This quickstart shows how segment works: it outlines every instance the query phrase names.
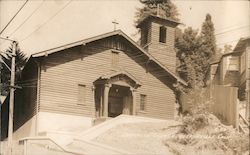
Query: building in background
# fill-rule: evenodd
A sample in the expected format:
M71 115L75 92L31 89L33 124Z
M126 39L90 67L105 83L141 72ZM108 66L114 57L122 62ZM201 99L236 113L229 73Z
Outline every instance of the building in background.
M249 72L250 68L250 37L246 37L248 38L243 38L239 40L233 51L229 53L225 53L219 60L212 63L210 67L210 83L216 85L221 85L234 87L238 87L238 98L241 104L240 103L240 107L242 111L239 112L246 117L244 118L249 119L249 104L250 100L249 93L249 88L250 84L249 82L250 76Z

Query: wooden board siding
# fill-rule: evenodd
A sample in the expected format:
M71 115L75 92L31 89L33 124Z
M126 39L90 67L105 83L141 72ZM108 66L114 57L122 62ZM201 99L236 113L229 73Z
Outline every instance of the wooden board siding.
M163 43L159 42L159 30L161 25L157 23L152 23L151 28L151 43L148 48L148 52L158 60L164 65L172 71L175 72L176 66L176 54L174 49L175 35L175 28L166 26L167 33L166 36L166 43Z
M115 43L108 43L107 39L82 47L80 46L56 53L43 58L41 74L40 93L40 111L52 112L84 116L91 117L95 117L95 108L94 99L93 82L103 75L118 69L125 70L131 74L142 83L142 86L137 89L137 109L139 104L139 95L143 94L147 95L146 111L142 113L137 110L137 114L152 117L165 118L165 119L174 117L175 96L173 92L163 81L171 83L173 82L165 78L162 73L160 73L158 67L158 75L155 69L155 75L159 76L158 78L150 73L146 73L146 61L143 57L142 53L138 53L124 41L121 40ZM77 88L78 84L82 84L86 86L86 103L83 105L77 105ZM108 46L114 46L122 51L119 52L119 62L117 68L112 67L111 52L110 48L105 48Z
M141 45L142 47L146 47L150 42L151 44L151 25L152 24L149 23L145 24L145 25L141 30Z

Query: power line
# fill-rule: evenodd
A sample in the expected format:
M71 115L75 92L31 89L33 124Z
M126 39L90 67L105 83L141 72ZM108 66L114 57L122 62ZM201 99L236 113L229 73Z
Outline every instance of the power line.
M229 29L234 28L238 26L250 26L249 24L247 25L240 24L237 24L229 26L216 30L220 32L221 31L223 31Z
M55 74L51 74L52 77L55 76L59 77L57 76L69 75L71 73L75 73L77 71L82 71L82 68L75 68L71 69L71 71L66 71ZM34 78L34 79L25 80L17 81L17 84L24 85L31 85L36 84L34 83L38 80ZM166 72L164 71L159 71L162 69L150 69L150 73L155 74L156 74L158 75L154 77L161 77L165 76L169 77L167 75L162 72ZM93 68L93 66L85 68L84 67L85 71L89 70L93 70L91 69L99 67L104 67L106 68L107 63L102 63L104 64L99 64L94 66ZM121 66L122 68L126 70L126 69L134 67L133 66L133 64L128 65L122 66ZM45 66L46 69L46 67L50 67L50 65L46 65L48 64L52 64L54 65L58 64L58 65L61 63L50 63L48 61ZM140 65L146 64L146 62L144 63L136 63ZM145 73L146 75L146 70Z
M18 11L7 24L1 31L0 34L0 36L3 32L9 25L14 19L23 8L27 3L29 1L27 0L25 2Z
M0 39L6 40L9 41L14 41L14 40L7 38L0 37Z
M73 73L77 71L81 71L83 69L81 68L73 68L75 69L71 69L71 71L59 72L61 73L56 74L52 74L52 76L56 76L69 75L69 73ZM166 72L161 70L163 69L156 68L158 69L150 69L150 72L156 74L158 73L158 77L165 76L167 75L161 72ZM28 84L32 84L38 80L36 79L28 79L30 80L25 80L17 81L17 83L22 85L23 84L27 85ZM51 67L53 66L62 64L63 63L53 62L46 62L46 64L44 64L45 68L47 67ZM108 63L101 63L103 64L98 64L94 66L94 68L99 67L106 67L108 65L112 65ZM121 66L123 69L135 67L134 66L133 64L126 64L128 65L123 65ZM128 55L129 57L136 58L141 57L146 55L142 54L137 54L135 55ZM139 61L141 62L136 62L136 64L143 65L144 65L148 62L146 61ZM98 58L98 60L96 59L97 61L99 60L103 60L107 61L111 59L108 58ZM68 60L65 58L71 58L67 56L62 56L59 58L61 58L66 61ZM92 70L93 68L93 66L90 67L88 67L84 68L86 72L86 70ZM92 53L92 52L88 52L88 53L80 56L87 56ZM95 52L93 52L93 53L97 53Z
M45 1L46 0L43 0L41 4L39 4L39 6L25 19L12 33L7 37L10 37L19 29L33 16L41 7L42 5Z
M234 42L239 41L239 39L235 39L235 40L228 41L223 43L217 44L218 45L216 46L221 45Z
M22 42L28 38L34 33L36 32L49 22L55 17L69 5L72 1L73 0L69 0L67 4L65 5L58 11L46 21L40 26L36 29L33 31L28 35L19 42Z
M231 29L217 33L216 32L215 36L224 34L228 32L230 32L236 30L242 29L245 28L249 28L250 26L250 25L245 25L247 26L243 26Z
M40 29L45 25L57 15L65 8L73 1L71 0L69 1L68 2L63 8L62 7L59 11L55 12L57 13L55 14L44 23L36 29L33 31L27 36L20 41L21 42L27 39L28 38L34 33ZM42 4L39 6L34 11L34 13L40 8ZM33 15L33 12L30 16L30 17L27 18L29 18ZM21 23L22 26L26 21L24 21L22 25ZM11 35L14 33L13 31ZM6 41L4 45L7 43ZM21 27L20 25L19 27ZM16 29L15 31L17 31Z

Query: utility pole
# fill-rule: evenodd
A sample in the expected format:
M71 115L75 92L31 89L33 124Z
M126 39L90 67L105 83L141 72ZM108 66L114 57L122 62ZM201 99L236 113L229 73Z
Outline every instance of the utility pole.
M13 41L12 48L12 54L11 71L11 75L10 88L10 92L9 109L9 115L8 132L8 155L11 155L12 153L12 144L13 128L13 119L14 103L14 99L15 83L15 62L16 54L17 42L15 41Z
M2 86L3 88L2 83L2 79L1 81L2 77L2 72L1 74L2 68L2 56L0 52L0 100L1 100L1 96L2 92L1 94L2 90ZM1 112L2 105L2 101L1 101L0 102L0 141L1 141L1 137L2 133L1 134L2 130L1 132L2 128L1 122L2 120L1 114L2 110ZM0 146L0 155L2 153L1 149L2 149L1 145ZM1 144L1 142L0 143Z

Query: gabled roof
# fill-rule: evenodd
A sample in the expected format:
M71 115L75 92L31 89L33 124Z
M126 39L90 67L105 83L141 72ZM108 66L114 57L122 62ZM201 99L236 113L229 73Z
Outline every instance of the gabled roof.
M142 24L150 20L156 20L167 24L170 23L175 25L176 26L180 24L181 24L181 23L175 20L168 18L163 18L158 16L152 15L148 15L142 19L138 24L136 27L139 28L143 25Z
M167 72L179 82L187 86L187 83L179 77L173 73L166 67L162 64L160 62L147 52L140 46L124 33L120 30L115 30L117 31L114 31L100 35L86 39L71 43L57 47L47 50L36 53L31 55L32 58L47 56L53 53L59 52L65 49L81 45L85 45L91 42L95 41L109 37L117 35L121 36L125 39L140 51L145 55L147 56L149 60L153 61Z
M223 57L232 56L236 56L242 53L243 51L240 49L248 42L250 42L250 37L245 37L247 38L241 38L236 45L232 52L222 54L219 59L217 59L211 62L210 65L216 64L220 63Z
M236 45L233 51L234 52L238 52L238 50L244 46L247 42L250 42L250 35L249 37L243 38L240 39Z
M128 72L124 70L119 70L121 71L114 71L110 73L104 75L100 77L103 79L109 79L115 76L121 75L125 75L135 82L137 85L141 85L141 82L137 79L131 74Z
M221 56L223 57L231 55L237 55L242 53L243 51L242 52L241 48L244 47L247 42L250 42L250 37L246 37L248 38L241 38L236 45L233 51L228 53L225 53Z

